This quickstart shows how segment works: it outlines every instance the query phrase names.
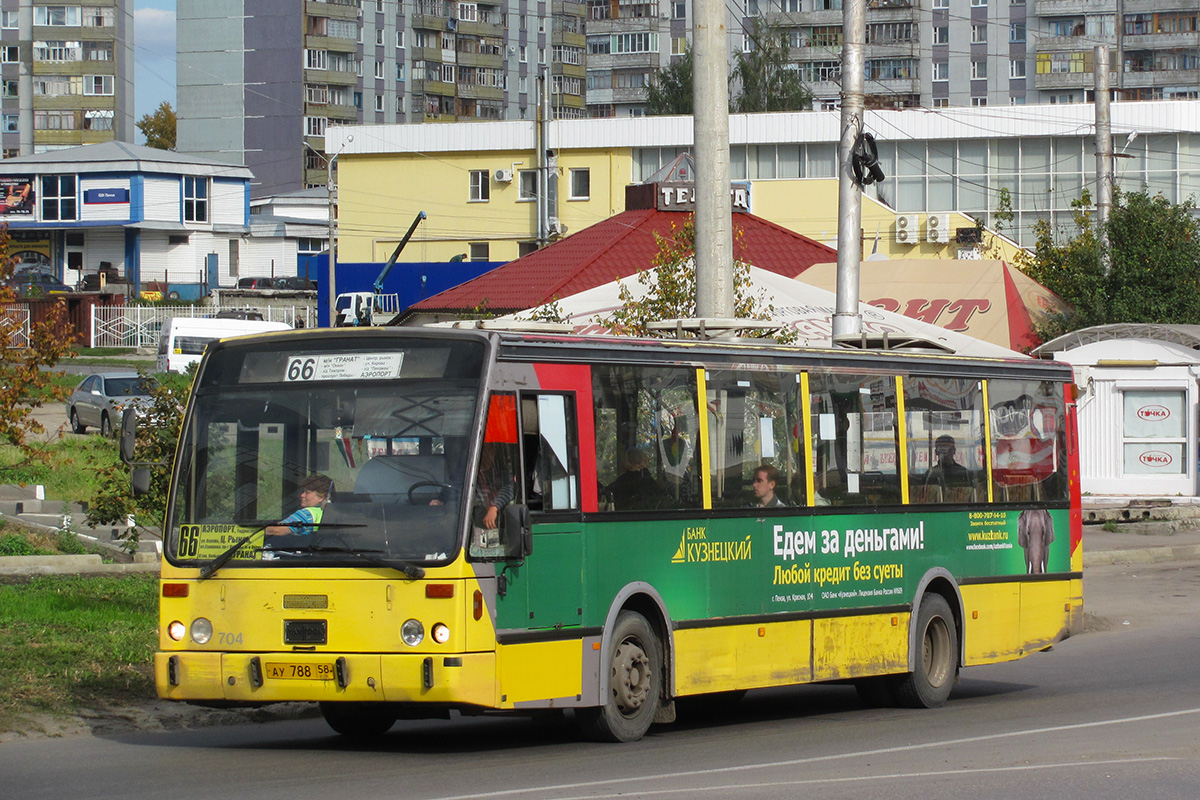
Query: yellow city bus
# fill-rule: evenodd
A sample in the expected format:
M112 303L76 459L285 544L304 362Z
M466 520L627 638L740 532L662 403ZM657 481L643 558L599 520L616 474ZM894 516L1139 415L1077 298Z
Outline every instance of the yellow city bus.
M401 718L571 709L585 734L601 740L636 741L653 722L672 722L677 697L824 681L853 682L866 702L928 708L944 703L962 667L1020 658L1069 636L1082 623L1081 524L1072 375L1064 365L1025 359L971 359L951 355L526 334L473 330L389 328L272 333L211 344L196 375L175 460L165 527L156 682L160 697L203 704L250 705L287 701L316 701L329 724L344 735L379 735Z

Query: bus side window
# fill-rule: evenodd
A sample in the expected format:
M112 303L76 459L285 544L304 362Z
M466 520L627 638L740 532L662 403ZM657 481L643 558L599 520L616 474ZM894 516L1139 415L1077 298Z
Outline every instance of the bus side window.
M748 373L742 369L714 369L708 371L706 400L712 449L712 493L714 507L747 507L761 504L764 500L756 496L753 486L756 471L772 468L776 476L768 504L772 506L801 506L806 504L805 479L801 449L792 432L799 430L799 384L796 373Z
M601 510L631 510L698 508L702 506L697 436L699 429L696 370L689 368L624 365L597 365L592 368L599 505Z
M1062 394L1062 384L1047 381L988 380L988 386L992 435L993 489L996 501L1027 503L1068 500L1067 457L1065 447L1065 401Z
M549 511L574 510L580 508L577 429L575 419L574 396L555 394L522 395L523 474L530 511Z
M982 382L950 377L911 375L904 380L909 502L914 504L987 502Z
M899 474L896 383L893 376L852 374L814 370L810 372L811 426L813 441L816 505L874 505L899 503L901 498Z

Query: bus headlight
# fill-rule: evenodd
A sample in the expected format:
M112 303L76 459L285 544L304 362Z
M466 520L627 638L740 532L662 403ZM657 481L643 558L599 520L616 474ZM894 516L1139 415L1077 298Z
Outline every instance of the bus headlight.
M415 646L421 643L424 637L424 629L422 623L415 619L410 619L403 623L401 630L401 637L403 642L410 646Z
M212 639L213 628L212 623L207 619L202 617L194 619L190 631L192 640L197 644L203 645L208 643Z
M439 644L444 644L450 639L450 630L445 624L437 623L431 628L431 636L434 641Z
M167 632L170 639L174 641L181 641L186 633L186 626L180 621L176 620L171 622L168 626Z

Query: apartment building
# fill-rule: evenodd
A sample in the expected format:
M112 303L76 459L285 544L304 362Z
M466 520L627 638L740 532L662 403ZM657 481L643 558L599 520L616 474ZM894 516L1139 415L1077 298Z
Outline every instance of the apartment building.
M327 184L329 163L338 153L324 153L324 133L330 125L517 119L535 118L542 76L549 81L554 118L584 116L584 5L572 2L412 0L178 0L178 152L245 165L255 173L253 193L258 197Z
M35 154L63 148L108 141L131 141L134 133L133 104L133 37L132 0L90 0L88 5L51 4L33 0L0 0L0 149L4 158Z

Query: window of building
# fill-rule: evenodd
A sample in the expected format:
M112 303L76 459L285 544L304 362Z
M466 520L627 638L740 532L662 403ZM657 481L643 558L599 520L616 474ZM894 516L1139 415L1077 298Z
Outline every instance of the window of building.
M471 242L469 245L469 261L486 262L490 260L490 250L488 242Z
M988 75L987 65L987 61L972 61L971 66L971 79L986 79Z
M34 6L34 26L69 26L78 27L81 23L81 10L79 6L68 6L57 5L53 6ZM111 16L113 9L107 9Z
M0 126L5 133L15 133L19 132L19 114L11 113L7 113L2 115Z
M949 45L949 26L934 26L932 29L932 45Z
M401 81L405 80L405 65L403 61L399 60L396 63L396 80Z
M933 0L932 7L934 9L949 9L949 0Z
M971 7L986 7L988 4L987 0L971 0Z
M114 112L111 110L85 110L83 118L83 130L106 131L113 129L113 124Z
M1026 27L1025 23L1012 23L1010 26L1010 42L1026 42Z
M377 46L384 46L384 30L381 28L377 28L376 31L376 42L375 42Z
M532 201L536 200L538 191L538 175L536 170L519 170L519 182L518 201Z
M404 38L405 30L401 28L396 30L396 48L405 48Z
M19 29L19 11L4 11L0 13L0 26L4 29Z
M82 24L87 27L103 28L108 27L113 27L115 24L115 10L113 7L91 6L82 6L82 13L83 17Z
M314 237L299 237L297 240L297 251L299 255L310 255L320 253L326 249L326 239Z
M972 43L986 43L987 39L987 23L981 24L972 24Z
M671 42L671 54L674 56L684 55L687 50L687 42L686 37L672 37Z
M949 62L933 62L932 67L932 80L936 82L949 80Z
M935 109L942 108L946 108L949 106L949 102L948 98L933 98L933 106Z
M590 168L572 168L570 171L570 200L585 200L590 198Z
M114 94L114 75L85 75L83 85L83 94L91 96L110 96Z
M352 20L332 19L328 19L328 36L331 38L336 38L348 40L355 40L359 37L360 33L357 20Z
M184 176L183 181L183 218L185 222L208 222L208 199L209 195L208 178Z
M101 41L84 41L83 46L84 60L89 61L102 61L107 62L113 60L113 43Z
M1016 59L1011 61L1010 62L1010 78L1016 79L1026 77L1026 61L1023 59Z
M478 8L476 3L467 3L459 2L457 6L458 12L458 19L461 21L474 22L478 21Z
M672 19L682 20L686 18L686 13L687 5L686 0L673 0L671 5L672 11Z
M385 99L383 95L379 95L377 94L374 99L375 109L376 112L384 112L384 101Z
M612 35L612 53L642 53L655 52L657 48L657 34L649 32L640 32L636 33L621 33Z
M527 63L527 45L519 45L519 63Z
M3 63L20 63L20 50L18 45L7 45L0 48L0 60Z
M35 61L48 62L76 62L82 60L82 50L80 42L64 41L34 41L33 46L33 57Z
M72 221L77 219L77 181L75 175L47 175L41 177L41 221Z
M377 60L374 63L374 70L375 78L382 80L384 77L384 62Z
M328 67L328 52L324 50L305 49L305 68L316 70L326 70Z
M76 126L76 115L74 111L66 110L43 110L34 112L34 130L74 130Z
M3 89L2 96L5 98L14 98L18 96L19 84L17 80L4 80L2 85Z
M305 136L314 137L324 136L327 123L327 119L323 117L314 117L306 116L304 120L305 130ZM359 93L356 93L356 97L361 102Z
M470 170L469 197L470 202L486 202L490 200L490 175L488 170Z
M983 107L988 105L986 97L971 97L971 106L976 107Z

